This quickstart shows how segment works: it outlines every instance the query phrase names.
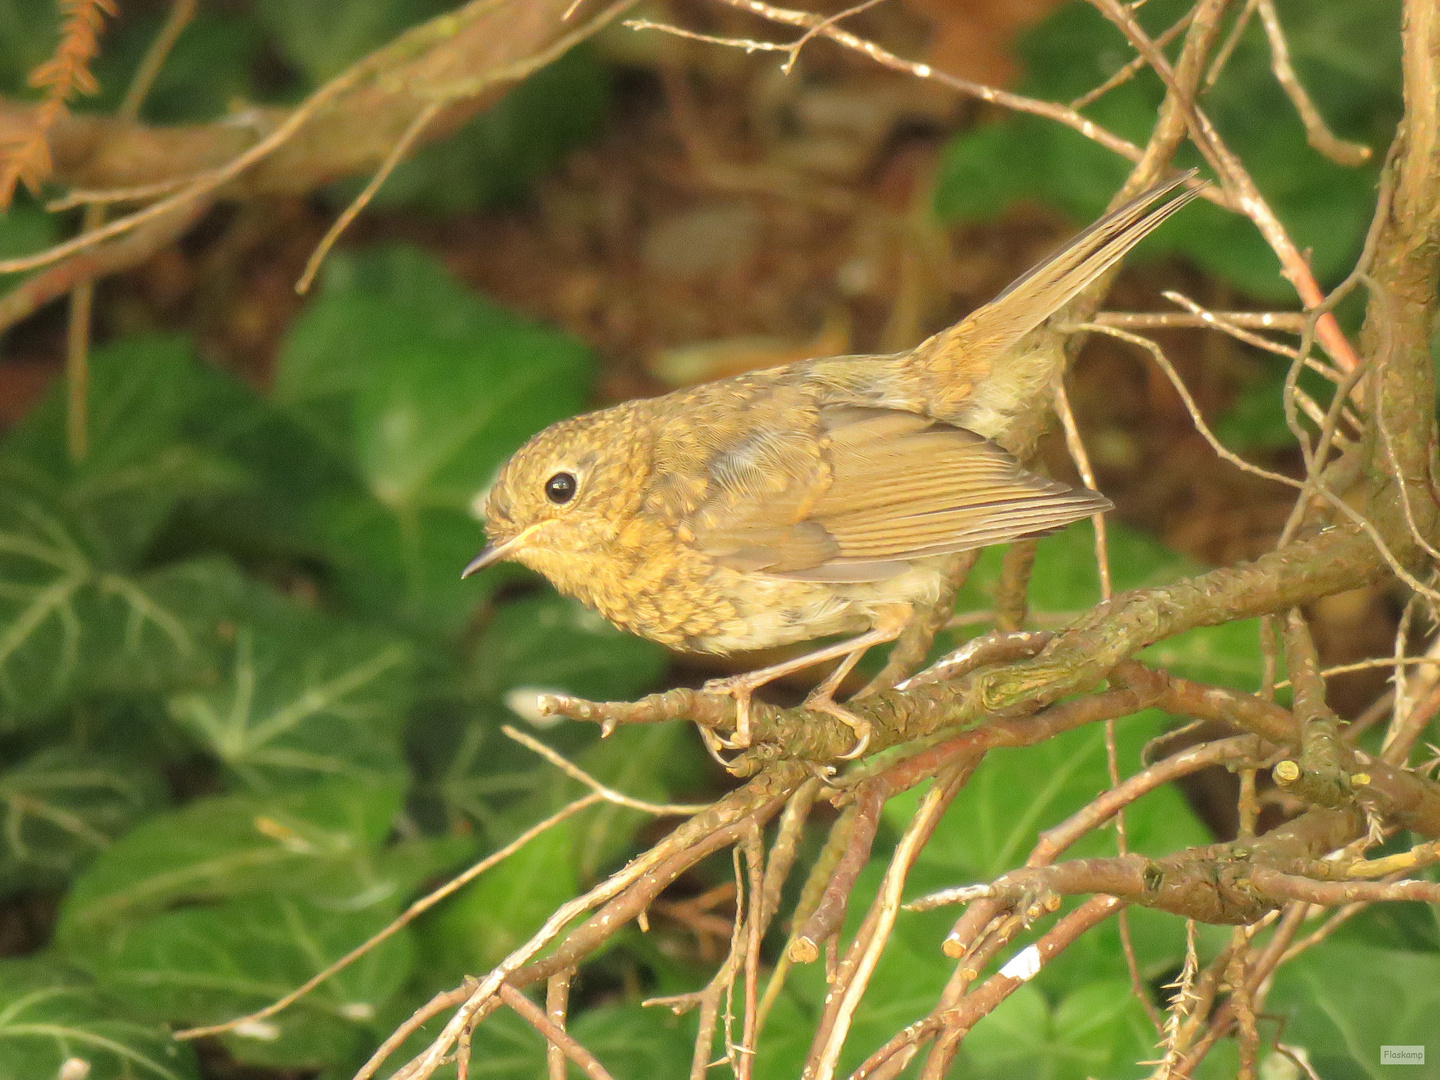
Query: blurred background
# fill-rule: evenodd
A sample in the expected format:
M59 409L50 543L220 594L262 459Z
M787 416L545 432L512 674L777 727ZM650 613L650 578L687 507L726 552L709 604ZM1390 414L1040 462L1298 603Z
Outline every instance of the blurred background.
M330 255L308 296L294 288L316 245L368 176L221 203L178 241L97 286L89 360L89 449L80 461L66 451L67 305L61 300L10 326L0 344L0 1027L0 1077L49 1077L78 1053L98 1076L341 1077L425 998L494 963L565 900L669 827L613 806L573 817L286 1012L194 1046L171 1043L168 1028L227 1019L267 1004L383 926L423 889L509 840L583 790L499 730L515 723L630 795L705 800L730 784L686 725L624 730L604 744L582 725L540 726L524 705L536 687L621 699L753 664L676 656L620 633L513 567L458 580L483 538L471 505L505 456L538 428L583 409L813 355L903 350L964 315L1101 212L1129 165L1060 125L986 106L816 39L787 74L779 57L613 25L536 72L455 132L400 165ZM1334 132L1375 150L1366 164L1339 166L1311 149L1253 21L1205 105L1326 286L1338 284L1361 251L1380 163L1401 111L1397 0L1287 0L1279 5L1296 71ZM1091 340L1073 371L1069 392L1111 516L1117 589L1256 556L1273 546L1294 494L1217 461L1161 371L1116 341ZM292 105L370 50L453 6L441 0L200 0L141 108L146 124L246 123L247 109ZM1081 0L889 0L845 24L903 57L1051 101L1079 100L1123 69L1133 54L1110 25ZM686 877L642 932L622 934L576 984L575 1032L619 1076L685 1075L688 1023L637 1002L702 982L728 944L733 895L728 863ZM1153 1040L1103 931L1012 1000L967 1045L963 1076L1136 1076ZM923 881L973 880L1012 865L1036 835L1106 786L1103 740L1077 732L1019 756L993 755L949 814L953 827L916 868ZM1250 223L1197 202L1139 248L1106 305L1120 311L1171 311L1166 289L1218 310L1293 310L1297 300ZM1356 918L1271 996L1274 1009L1327 990L1363 1037L1384 1041L1389 984L1362 990L1342 974L1384 952L1396 994L1440 1008L1435 917L1422 906L1397 905ZM1225 445L1266 467L1299 475L1300 459L1280 405L1286 360L1221 335L1180 329L1157 336ZM1131 819L1132 844L1158 851L1234 835L1234 777L1204 774ZM896 993L856 1021L876 1041L924 1010L950 969L935 946L947 925L923 916L887 959ZM1403 600L1377 587L1326 599L1312 615L1325 662L1388 653ZM1033 622L1052 626L1099 599L1088 522L1043 542L1032 589ZM125 0L99 40L98 89L76 112L113 113L171 8L159 0ZM1156 646L1167 667L1246 690L1260 685L1256 626L1235 623ZM33 100L26 75L55 51L59 13L48 0L0 0L0 93ZM0 224L0 257L29 253L74 233L81 211L46 212L55 190L20 192ZM1164 88L1145 71L1083 105L1088 117L1136 143L1146 139ZM775 1010L760 1075L789 1076L822 984L801 973ZM678 0L627 13L713 35L776 40L779 29L712 2ZM543 1075L543 1044L500 1016L477 1035L490 1077ZM1159 1000L1185 955L1179 920L1137 911L1137 951ZM1296 1023L1327 1078L1356 1076L1343 1025L1321 1009ZM999 554L986 553L962 596L955 639L984 630ZM1353 718L1384 690L1383 671L1336 678L1331 703ZM1189 10L1184 0L1150 0L1136 15L1156 35ZM1170 721L1150 714L1121 729L1126 763ZM1053 476L1077 479L1055 432L1040 451Z

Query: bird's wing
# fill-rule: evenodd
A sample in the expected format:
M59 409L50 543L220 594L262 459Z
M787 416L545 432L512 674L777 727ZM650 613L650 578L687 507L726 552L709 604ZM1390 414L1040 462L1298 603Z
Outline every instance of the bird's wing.
M1004 450L972 432L898 410L828 406L819 411L819 438L807 431L800 441L819 449L799 468L775 468L784 455L782 445L767 445L772 456L747 454L746 468L737 472L732 461L711 477L717 494L692 518L695 541L704 550L729 565L795 578L822 581L878 581L902 571L912 559L961 551L1050 531L1109 508L1109 502L1094 492L1074 490L1026 471Z

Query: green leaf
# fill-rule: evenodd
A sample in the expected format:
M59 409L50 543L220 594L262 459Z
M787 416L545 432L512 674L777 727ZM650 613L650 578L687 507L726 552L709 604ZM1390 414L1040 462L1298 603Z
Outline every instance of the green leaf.
M581 1011L569 1027L579 1043L590 1049L614 1077L682 1077L688 1074L693 1047L692 1023L675 1016L665 1008L643 1008L638 1004L604 1004Z
M1140 658L1187 677L1249 691L1259 688L1261 673L1258 621L1247 620L1191 630L1166 640L1139 654ZM1061 533L1040 539L1029 592L1033 615L1051 623L1078 614L1100 601L1100 589L1091 524L1079 521ZM1114 591L1155 587L1201 572L1202 568L1141 533L1118 522L1106 522ZM1000 576L1003 548L990 548L983 553L956 602L960 611L990 609Z
M296 895L343 905L373 895L404 893L415 884L395 866L389 866L380 849L401 806L399 784L367 785L337 778L299 791L268 797L245 795L200 799L184 808L152 817L109 848L78 879L63 903L56 938L77 958L102 951L123 928L177 905L215 902L255 894Z
M407 642L371 628L344 624L255 588L230 631L230 642L220 663L223 682L169 698L169 715L226 765L246 786L261 789L298 780L335 775L370 780L404 775L398 736L412 695L413 649Z
M221 117L239 101L253 101L264 88L252 77L265 40L263 30L253 18L201 9L193 15L166 56L143 103L142 117L149 122L171 124L212 120ZM100 84L100 93L77 104L87 112L114 113L162 26L162 11L130 13L106 29L102 48L91 68Z
M331 260L320 295L295 323L284 347L276 377L275 397L361 475L370 496L331 499L317 514L317 532L337 568L338 584L358 607L379 616L400 619L432 633L456 631L482 591L458 580L459 570L481 540L470 506L504 459L535 430L580 409L590 368L585 348L560 333L509 314L463 288L431 257L413 249L392 248Z
M261 0L257 9L262 23L274 33L287 57L305 73L312 84L317 85L333 77L365 54L387 43L407 27L439 14L450 6L443 0L329 0L322 4L297 4L282 0Z
M510 857L455 894L417 924L425 969L434 977L441 973L457 976L489 969L537 930L557 907L578 894L578 881L572 857L577 827L573 817L535 838Z
M1024 1076L1047 1080L1081 1080L1096 1076L1116 1077L1145 1075L1145 1070L1135 1063L1153 1055L1154 1030L1127 981L1093 982L1066 996L1053 1010L1039 989L1032 984L1023 985L978 1024L963 1042L963 1055L973 1068L965 1074L978 1078Z
M1400 1069L1407 1078L1440 1078L1440 1061L1434 1051L1435 1018L1440 1015L1440 954L1383 949L1365 945L1327 941L1307 951L1277 971L1266 1011L1286 1017L1284 1042L1304 1047L1315 1070L1324 1077L1389 1079L1398 1073L1394 1066L1380 1064L1381 1045L1431 1045L1425 1066Z
M1040 539L1030 584L1030 603L1036 614L1078 614L1100 601L1099 571L1096 564L1093 527L1083 520L1054 535ZM1107 536L1114 591L1159 586L1199 570L1198 566L1146 535L1119 522L1107 521ZM956 604L963 611L990 607L999 581L1004 547L990 547L983 552Z
M1104 726L1093 724L1067 732L1033 746L991 750L947 811L945 818L916 862L944 868L954 875L954 884L990 879L1021 864L1043 830L1057 825L1109 787ZM1126 815L1146 819L1131 848L1158 855L1208 840L1207 832L1172 789L1161 788L1143 797ZM1117 722L1117 754L1122 777L1138 770L1141 747L1162 730L1162 718L1152 711ZM921 797L919 792L908 792L887 803L885 815L898 829L908 822ZM1112 835L1075 847L1066 857L1114 853ZM1143 810L1151 799L1159 803L1152 815ZM1099 843L1109 851L1090 850Z
M454 687L454 713L436 708L418 716L410 728L408 744L421 776L420 792L425 814L453 823L463 820L482 827L491 839L507 838L575 795L575 785L528 750L501 736L498 727L518 720L507 704L512 690L529 701L536 690L560 690L592 698L626 701L654 688L667 662L662 648L618 630L585 607L548 591L499 606ZM561 722L544 728L541 738L601 779L637 797L664 801L667 789L661 775L680 776L697 758L678 725L631 729L602 742L594 725ZM575 854L589 871L615 853L611 843L624 845L637 823L634 813L610 806L598 813L607 823Z
M0 484L0 730L42 717L80 694L165 692L203 672L213 659L214 636L225 605L240 589L238 574L229 565L212 559L181 563L148 573L132 574L109 569L87 549L82 530L65 510L43 494L18 484Z
M132 565L180 502L235 489L247 481L244 471L184 437L184 424L200 390L196 362L189 342L177 337L133 337L96 350L90 358L87 453L83 461L73 463L67 450L64 387L57 382L41 403L0 443L0 479L43 494L61 508L83 547L108 568Z
M591 139L599 130L609 99L609 76L593 50L582 44L530 76L455 134L421 150L394 170L374 200L378 205L419 207L434 214L450 215L520 200L540 177L572 149ZM341 185L340 192L348 197L359 190L358 181Z
M926 1015L935 1005L954 969L954 962L945 957L937 946L954 917L952 912L940 912L925 920L937 928L934 941L917 949L909 939L897 934L885 948L853 1020L847 1045L840 1062L840 1075L848 1075L860 1062L904 1026ZM822 963L794 968L761 1039L757 1061L758 1077L798 1077L815 1031L815 1024L828 989ZM851 901L850 915L857 918L876 890L883 867L874 862L863 871L860 883Z
M549 591L499 607L478 646L465 686L468 696L499 701L506 691L519 686L559 690L599 700L628 700L653 688L667 665L666 653L660 646L619 630L591 609Z
M320 904L301 896L267 894L242 897L217 905L172 911L146 921L114 940L113 947L90 961L100 984L124 999L139 1014L174 1023L209 1024L248 1014L288 993L385 927L399 913L401 896L388 892L359 898L352 905ZM316 1067L345 1062L365 1035L369 1024L408 978L414 954L410 932L404 929L382 942L287 1009L269 1019L247 1024L222 1039L238 1061L278 1067Z
M479 523L469 514L449 508L389 507L365 493L324 499L316 506L308 527L334 574L334 582L344 599L357 613L378 621L396 623L415 633L429 637L459 635L476 606L514 572L509 568L462 582L460 572L484 543Z
M57 12L54 5L36 4L28 0L0 0L0 86L7 94L23 96L35 92L27 84L28 73L38 64L50 58L56 45L58 34Z
M45 249L56 241L56 224L53 217L18 191L15 200L7 212L0 216L0 255L7 258L23 256ZM19 279L16 275L0 275L0 285L8 285Z
M94 754L66 744L42 749L0 774L0 896L18 888L43 889L66 880L145 813L165 802L165 788L159 775L147 763Z
M6 960L0 960L0 1080L34 1080L76 1073L95 1080L198 1080L198 1069L191 1046L174 1041L167 1029L134 1020L78 973L42 960ZM79 1073L80 1065L69 1065L70 1072L62 1073L62 1066L73 1060L84 1063L87 1071Z
M347 463L293 417L230 374L208 366L196 366L189 375L196 388L181 427L181 438L241 467L251 482L186 501L175 529L183 543L232 551L245 562L268 559L320 561L324 548L315 535L313 519L324 499L364 495L364 488Z

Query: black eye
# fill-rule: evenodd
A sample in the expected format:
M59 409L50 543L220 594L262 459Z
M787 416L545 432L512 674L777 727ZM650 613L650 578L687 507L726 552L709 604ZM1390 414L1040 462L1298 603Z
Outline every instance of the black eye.
M545 484L545 493L550 502L558 505L567 503L574 497L577 487L577 481L573 474L566 472L559 472L550 477Z

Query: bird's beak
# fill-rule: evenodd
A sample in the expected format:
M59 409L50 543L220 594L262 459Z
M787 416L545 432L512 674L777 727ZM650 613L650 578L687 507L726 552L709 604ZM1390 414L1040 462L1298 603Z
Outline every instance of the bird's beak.
M538 524L529 526L510 539L498 544L487 544L482 550L462 571L462 580L477 572L509 557L521 546L538 527Z

